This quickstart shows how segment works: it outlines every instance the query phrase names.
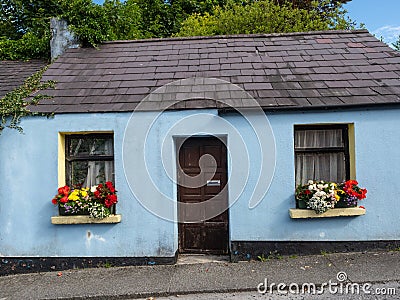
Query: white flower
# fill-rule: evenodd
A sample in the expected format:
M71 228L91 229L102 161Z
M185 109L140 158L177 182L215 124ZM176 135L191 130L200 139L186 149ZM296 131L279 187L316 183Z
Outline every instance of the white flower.
M95 192L97 188L97 184L96 186L92 186L90 190L92 191L90 192Z

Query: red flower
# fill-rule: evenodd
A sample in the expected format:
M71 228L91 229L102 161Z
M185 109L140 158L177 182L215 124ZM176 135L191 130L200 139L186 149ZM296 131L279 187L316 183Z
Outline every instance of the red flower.
M365 209L365 207L363 206L359 206L359 208Z
M53 204L56 205L58 203L57 198L53 198L52 201Z
M367 190L365 189L361 189L360 193L361 191L361 198L359 199L363 199L367 197L366 196Z
M109 195L109 198L113 203L117 203L117 196L115 195Z
M107 208L111 207L113 205L118 202L117 200L117 196L115 195L107 195L106 200L105 198L105 203L104 203Z
M112 182L109 181L104 184L108 187L106 188L109 188L109 190L112 186L113 188L113 186Z
M345 182L345 185L352 187L353 186L358 185L358 182L355 180L349 180Z
M311 191L307 189L307 191L306 189L304 193L307 195L311 194Z
M114 193L115 191L115 189L112 183L112 182L109 181L105 183L106 187L110 190L111 193Z
M68 201L68 196L65 196L59 200L61 201L59 202L63 203L67 203Z
M97 190L99 190L103 188L103 186L104 185L100 184L97 186Z
M61 187L58 189L58 193L61 195L68 196L70 189L68 186L63 186L65 187Z
M100 197L100 193L97 189L94 193L94 196L99 199L101 196Z

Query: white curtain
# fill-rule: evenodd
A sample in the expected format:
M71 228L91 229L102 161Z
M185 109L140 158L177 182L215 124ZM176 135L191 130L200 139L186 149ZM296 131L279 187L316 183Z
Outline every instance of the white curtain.
M83 186L86 187L91 187L98 184L103 181L113 181L114 167L113 161L88 161L88 172L85 180ZM113 149L112 140L105 140L101 147L96 148L96 141L94 141L92 146L91 146L89 155L97 155L102 154L113 155Z
M346 176L345 165L345 156L343 152L333 153L297 152L295 157L296 179L296 185L300 184L304 184L309 180L319 180L339 182L344 181ZM295 146L296 150L303 150L311 148L320 149L334 147L343 147L342 130L338 129L329 129L325 130L295 130Z

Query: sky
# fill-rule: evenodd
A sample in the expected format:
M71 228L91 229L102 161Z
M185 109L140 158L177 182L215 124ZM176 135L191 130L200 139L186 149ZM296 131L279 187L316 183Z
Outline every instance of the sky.
M364 23L367 29L378 38L383 38L384 42L388 43L389 45L397 40L400 34L400 0L353 0L344 6L347 11L349 16L352 20L357 22L357 24ZM103 3L103 0L94 0L95 3Z
M400 0L382 0L378 1L374 0L353 0L344 6L347 11L349 16L352 20L357 22L357 24L364 23L367 29L378 38L383 38L384 42L390 44L394 42L399 38L400 32Z

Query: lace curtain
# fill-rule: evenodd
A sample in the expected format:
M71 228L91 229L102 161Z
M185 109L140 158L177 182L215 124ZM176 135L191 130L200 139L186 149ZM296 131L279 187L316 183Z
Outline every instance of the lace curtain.
M114 181L113 140L112 136L98 136L87 136L83 137L79 136L75 137L73 136L69 137L68 151L68 184L75 186L90 187L98 184L101 182Z
M344 151L335 151L329 152L330 148L344 148L344 143L341 129L328 129L324 130L295 130L295 147L296 153L295 157L296 179L296 185L300 184L304 184L309 180L319 180L340 182L346 179L345 160L345 156ZM318 152L319 149L326 150Z
M87 166L88 170L87 171L87 175L85 180L83 186L90 187L99 184L100 182L113 181L113 172L114 174L113 165L113 161L89 161ZM105 153L112 153L113 146L112 144L112 140L104 140L104 144L100 147L96 147L95 141L90 149L89 155L93 155L93 156Z

